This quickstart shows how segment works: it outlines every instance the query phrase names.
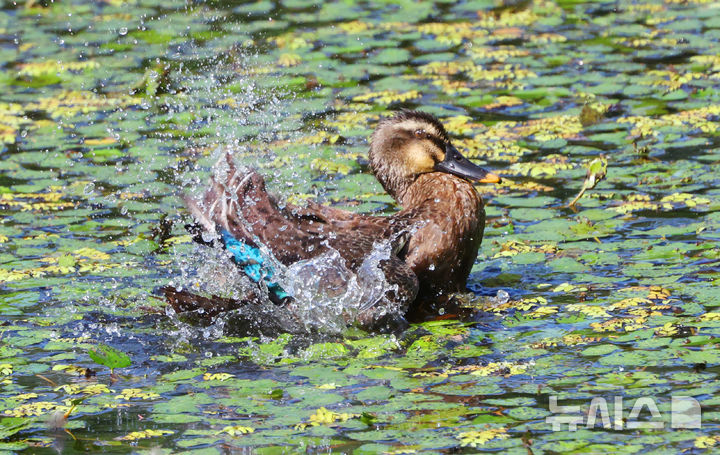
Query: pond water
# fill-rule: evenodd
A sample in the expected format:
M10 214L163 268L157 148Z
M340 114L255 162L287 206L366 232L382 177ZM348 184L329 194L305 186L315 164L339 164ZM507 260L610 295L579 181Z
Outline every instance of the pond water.
M720 6L717 2L640 0L636 2L522 1L359 2L269 1L26 1L0 3L0 303L2 326L0 344L0 450L34 453L318 453L502 452L507 453L663 453L711 451L720 444L719 421L720 257ZM274 191L297 203L310 198L350 210L391 214L397 208L366 169L367 139L380 116L400 108L421 108L440 117L463 153L503 176L503 185L478 185L487 202L488 227L464 300L476 311L473 317L425 322L398 334L373 335L351 328L338 336L265 338L229 331L225 320L205 326L176 317L156 291L166 284L237 289L236 276L213 252L193 245L183 226L189 219L180 194L201 192L213 162L226 149L267 176ZM603 159L607 161L606 177L584 193L573 207L567 206ZM116 349L95 364L88 352L100 344ZM577 429L551 421L568 417L582 419ZM697 404L703 409L700 428L693 419Z

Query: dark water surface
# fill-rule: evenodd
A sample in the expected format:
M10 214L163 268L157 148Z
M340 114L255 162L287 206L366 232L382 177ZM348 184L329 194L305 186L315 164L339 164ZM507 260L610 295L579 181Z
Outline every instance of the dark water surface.
M698 453L718 446L720 303L720 139L720 3L699 1L575 2L355 2L322 3L299 0L253 2L35 1L0 3L0 333L0 450L34 453L294 453L476 453ZM215 254L192 245L182 226L188 220L178 195L201 190L212 164L225 149L270 177L272 188L296 203L311 197L350 210L391 212L396 206L366 169L367 138L381 115L400 107L421 108L442 118L460 151L504 176L503 186L479 185L488 205L486 237L464 297L478 312L467 320L450 319L418 325L398 335L370 335L355 329L326 337L230 337L222 319L212 326L192 325L168 312L155 290L168 283L230 293L241 286ZM128 354L133 364L111 370L92 361L87 350L101 343ZM569 208L593 159L607 159L607 177ZM597 423L553 431L552 417L583 417L593 403ZM701 428L692 426L693 405L702 406ZM552 404L581 407L565 415Z

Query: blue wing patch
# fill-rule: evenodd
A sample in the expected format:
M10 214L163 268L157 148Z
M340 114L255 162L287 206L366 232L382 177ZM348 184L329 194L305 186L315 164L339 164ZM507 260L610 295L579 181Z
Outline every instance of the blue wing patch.
M246 244L239 240L233 237L229 231L222 229L220 232L225 247L233 256L236 263L241 266L245 274L253 281L257 283L263 282L269 291L276 296L280 300L289 296L276 281L273 280L274 271L268 260L259 249Z

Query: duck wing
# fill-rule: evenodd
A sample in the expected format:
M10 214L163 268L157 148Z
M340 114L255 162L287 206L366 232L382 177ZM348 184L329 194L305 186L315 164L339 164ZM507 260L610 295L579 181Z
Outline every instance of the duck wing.
M286 266L302 260L310 259L334 249L339 253L350 270L357 272L380 242L389 242L391 253L379 260L378 264L391 288L387 293L385 301L399 307L402 314L415 297L418 287L417 277L397 255L407 241L410 222L404 218L375 216L352 213L314 203L301 207L289 204L281 205L266 189L264 179L255 171L238 169L229 155L225 155L217 164L208 189L200 199L185 198L186 205L197 222L196 239L204 243L208 233L217 238L223 247L232 253L235 261L251 279L257 282L264 281L268 289L275 292L280 301L285 297L281 288L274 289L272 262L265 252L269 251L276 260ZM386 314L381 307L360 318L363 325L370 326L377 323L379 313Z
M225 155L216 165L209 187L200 199L185 197L184 201L194 218L206 233L218 235L224 246L232 238L254 248L262 246L269 248L277 260L286 265L304 259L308 259L322 252L327 248L322 244L326 237L318 232L306 231L278 208L277 201L266 190L264 179L255 171L238 170L229 154Z

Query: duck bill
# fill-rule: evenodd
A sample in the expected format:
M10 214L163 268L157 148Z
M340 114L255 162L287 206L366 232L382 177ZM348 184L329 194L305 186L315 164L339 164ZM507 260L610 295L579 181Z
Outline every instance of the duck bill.
M501 183L501 178L497 175L492 173L476 165L463 156L455 147L448 143L445 147L445 159L435 165L435 170L452 174L464 178L477 181L483 183Z

